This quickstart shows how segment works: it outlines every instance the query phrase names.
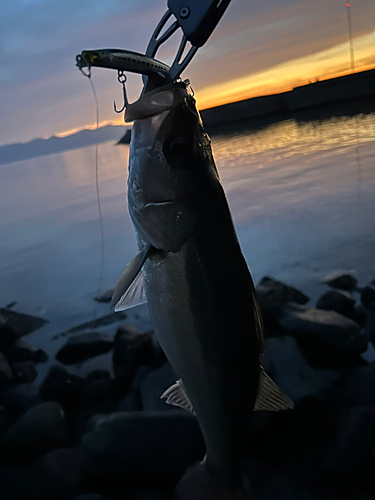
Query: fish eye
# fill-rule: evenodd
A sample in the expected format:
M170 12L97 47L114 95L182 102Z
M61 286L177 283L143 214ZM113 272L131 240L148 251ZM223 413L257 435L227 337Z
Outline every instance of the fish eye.
M189 149L188 142L182 137L176 137L169 141L164 144L163 152L166 158L172 161L181 161L185 159L188 154Z

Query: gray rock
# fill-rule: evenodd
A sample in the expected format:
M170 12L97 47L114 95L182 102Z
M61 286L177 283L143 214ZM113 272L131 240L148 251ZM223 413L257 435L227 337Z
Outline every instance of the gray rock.
M355 301L348 292L341 290L329 290L320 297L317 302L316 307L317 309L330 310L334 311L345 316L350 317L353 313Z
M65 368L58 366L52 366L47 375L40 388L40 396L42 400L48 401L52 400L59 401L64 407L66 409L81 407L83 392L86 385L86 381L77 375L69 373Z
M352 475L363 471L365 467L371 467L371 451L375 444L375 408L357 407L347 409L343 412L339 421L336 435L328 451L324 460L324 466L327 471L345 475Z
M369 407L375 409L375 364L369 364L371 365L359 367L352 371L347 381L346 388L346 394L348 401L351 405Z
M165 363L162 367L147 374L142 383L140 388L143 409L147 411L166 411L176 409L176 407L171 405L167 405L164 400L159 399L163 392L176 382L179 378L174 371L169 363Z
M98 296L94 297L94 300L99 303L107 303L111 302L113 293L114 292L114 288L111 288L99 294Z
M16 415L22 414L32 407L41 402L39 396L39 388L33 383L25 383L10 388L3 392L0 396L0 404L7 407L11 411Z
M375 304L375 284L372 283L364 287L361 294L361 301L363 305L367 308L369 308L374 302Z
M318 393L322 388L326 387L339 378L340 374L333 371L315 371L308 365L304 357L301 353L297 343L292 337L287 336L282 338L272 338L267 340L265 352L261 362L268 373L274 381L294 402L298 402L304 398Z
M333 288L336 288L342 290L348 291L352 290L356 287L357 283L357 279L353 273L349 271L337 270L327 275L324 280L325 283Z
M22 339L18 339L7 352L7 357L9 362L14 363L22 362L32 360L33 362L35 351L27 342Z
M113 342L107 334L97 332L93 332L70 337L61 350L54 356L61 362L68 365L80 362L92 357L108 352L113 346Z
M271 323L282 315L282 310L287 303L292 302L303 305L307 303L309 299L308 297L298 290L290 286L269 277L264 277L258 284L256 288L259 304L266 322Z
M114 343L113 356L113 363L115 375L118 380L122 382L122 384L130 389L131 384L138 367L144 364L148 364L153 362L153 348L151 336L147 333L143 333L129 325L121 325L116 334Z
M43 318L38 317L24 314L13 311L9 309L4 308L0 308L0 318L1 316L0 324L5 325L11 328L18 338L30 333L40 328L49 322L49 321Z
M143 410L142 401L141 397L140 390L131 390L118 404L116 408L116 412L126 412L139 411Z
M27 411L23 416L4 433L0 440L1 459L3 462L14 461L20 462L37 456L59 446L63 445L65 440L65 417L63 409L59 403L53 402L49 402L35 406Z
M89 374L86 378L87 383L84 389L83 396L86 403L97 403L110 398L113 396L113 381L110 374L107 370L95 370Z
M0 351L0 391L2 391L11 385L13 377L13 374L7 359Z
M195 461L203 458L204 452L204 444L196 418L184 411L167 412L147 412L117 413L95 417L88 432L82 437L82 444L87 450L89 459L88 474L98 480L105 480L109 477L120 477L125 481L139 481L142 477L142 482L153 479L159 481L163 478L177 478L181 476L187 467Z
M29 360L17 363L12 363L12 368L16 381L21 384L31 382L36 379L37 375L36 365L34 361Z

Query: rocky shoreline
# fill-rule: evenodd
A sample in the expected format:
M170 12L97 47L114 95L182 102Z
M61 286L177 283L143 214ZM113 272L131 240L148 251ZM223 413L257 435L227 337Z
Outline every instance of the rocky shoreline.
M41 349L34 350L23 337L43 325L45 320L16 313L9 309L0 309L0 499L5 500L167 500L172 498L174 486L189 466L201 460L205 453L203 440L195 416L166 404L159 397L177 378L160 347L153 331L142 332L129 325L124 314L114 337L107 334L105 319L96 323L91 331L84 325L71 330L65 344L56 355L56 361L40 385L36 386L37 364L47 362L47 354ZM252 482L257 500L368 500L375 496L375 488L372 478L375 456L375 353L372 344L375 340L375 279L360 289L352 273L337 272L326 278L326 290L313 308L308 306L309 299L303 292L269 277L264 277L256 287L267 330L266 349L261 362L274 381L296 402L295 410L276 413L258 412L253 414L244 471ZM85 377L71 373L68 367L105 353L111 356L111 370L94 370ZM228 342L233 338L228 331Z

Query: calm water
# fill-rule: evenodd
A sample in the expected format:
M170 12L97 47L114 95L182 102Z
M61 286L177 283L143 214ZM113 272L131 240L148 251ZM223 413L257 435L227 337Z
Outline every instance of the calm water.
M323 288L319 283L327 272L337 268L355 269L362 284L375 276L375 114L317 122L298 123L292 120L273 125L263 130L213 138L214 155L228 198L243 251L255 280L268 274L301 288L315 299ZM0 207L0 305L17 300L17 310L46 316L52 323L34 335L34 343L42 344L55 333L93 317L95 306L92 298L97 292L100 272L100 236L95 186L94 147L82 149L1 166ZM100 187L104 229L104 264L102 290L112 286L121 270L136 253L135 237L127 211L126 188L128 147L108 143L99 146ZM104 314L108 309L108 305L98 305L97 314ZM54 346L46 349L51 352L56 349L56 342ZM211 252L221 251L216 246Z

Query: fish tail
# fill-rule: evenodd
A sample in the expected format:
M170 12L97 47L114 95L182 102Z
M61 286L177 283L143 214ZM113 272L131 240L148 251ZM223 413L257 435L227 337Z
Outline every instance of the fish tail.
M177 485L174 494L173 500L255 500L251 492L250 486L245 486L238 488L232 488L224 484L217 478L209 474L204 463L202 463L197 466L189 468Z

